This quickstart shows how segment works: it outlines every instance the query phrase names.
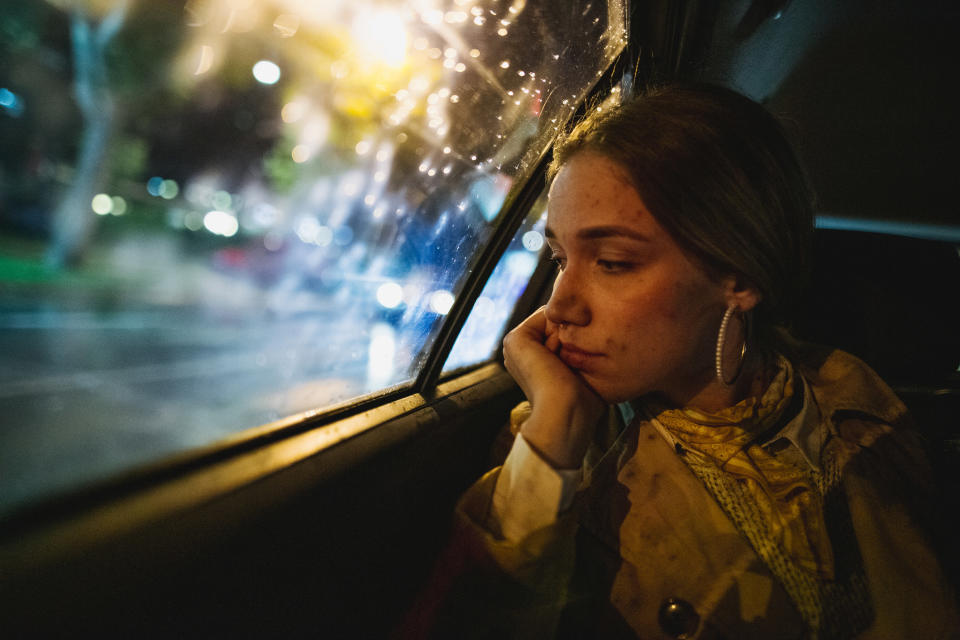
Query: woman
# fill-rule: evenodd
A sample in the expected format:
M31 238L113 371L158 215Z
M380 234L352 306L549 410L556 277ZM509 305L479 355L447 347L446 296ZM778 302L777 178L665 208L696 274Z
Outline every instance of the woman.
M797 344L784 330L801 281L812 224L811 198L803 173L777 124L760 106L729 90L704 86L675 86L658 89L617 109L598 109L556 146L552 165L546 238L560 270L549 302L509 334L504 341L504 363L529 400L511 416L517 435L507 461L473 486L460 503L460 557L466 549L484 567L456 583L439 615L438 634L470 617L478 635L504 634L516 637L889 637L949 637L958 632L955 605L923 528L931 487L903 405L867 366L849 354Z

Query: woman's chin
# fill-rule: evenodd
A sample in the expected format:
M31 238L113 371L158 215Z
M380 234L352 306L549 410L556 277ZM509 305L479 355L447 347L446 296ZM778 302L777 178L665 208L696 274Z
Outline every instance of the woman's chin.
M631 400L644 394L644 391L632 388L625 388L610 381L595 378L591 376L583 376L584 381L606 404L617 404Z

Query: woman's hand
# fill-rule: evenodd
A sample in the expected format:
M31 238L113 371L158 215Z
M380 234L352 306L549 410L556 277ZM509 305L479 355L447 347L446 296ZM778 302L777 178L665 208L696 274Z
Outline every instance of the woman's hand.
M556 468L571 469L579 467L597 425L605 410L605 405L601 398L570 368L557 355L560 345L556 326L546 319L545 308L541 308L520 324L504 338L504 363L531 403L532 413L520 430L526 441Z

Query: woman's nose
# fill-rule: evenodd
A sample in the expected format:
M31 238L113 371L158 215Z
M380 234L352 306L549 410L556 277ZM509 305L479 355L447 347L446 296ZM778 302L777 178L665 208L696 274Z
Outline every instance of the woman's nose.
M589 323L590 319L589 307L586 305L583 293L574 276L568 269L558 274L554 284L553 290L546 306L545 314L548 320L555 324L585 325Z

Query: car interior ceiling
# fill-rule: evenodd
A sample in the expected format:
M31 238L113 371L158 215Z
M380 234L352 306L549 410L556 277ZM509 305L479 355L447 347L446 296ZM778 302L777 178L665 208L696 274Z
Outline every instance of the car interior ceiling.
M873 11L874 3L785 0L634 3L631 38L653 44L653 61L640 52L636 80L675 77L722 82L743 90L783 117L810 171L822 213L847 220L909 222L912 236L821 228L816 232L814 270L795 327L799 337L845 349L866 360L900 393L929 441L942 487L949 496L960 494L960 482L950 470L960 458L955 417L960 411L960 252L960 225L948 197L954 170L946 151L956 139L955 108L943 88L959 12L936 3L886 2ZM46 563L20 562L20 572L0 579L3 616L14 633L75 632L85 629L107 633L332 634L381 637L397 624L426 580L444 540L457 496L490 465L491 450L509 411L522 395L503 370L495 370L483 381L421 409L404 414L310 458L188 510L177 512ZM543 277L538 291L526 296L531 307L549 288ZM774 28L793 20L795 32ZM956 576L957 558L948 558L951 574ZM16 535L29 537L35 529L25 526Z

